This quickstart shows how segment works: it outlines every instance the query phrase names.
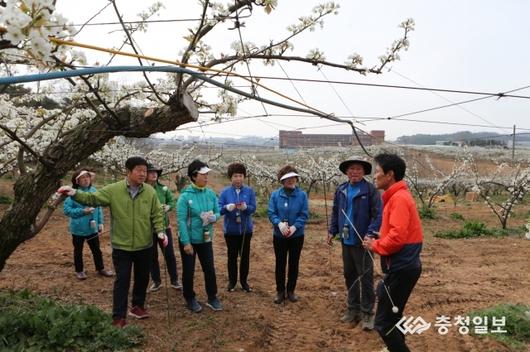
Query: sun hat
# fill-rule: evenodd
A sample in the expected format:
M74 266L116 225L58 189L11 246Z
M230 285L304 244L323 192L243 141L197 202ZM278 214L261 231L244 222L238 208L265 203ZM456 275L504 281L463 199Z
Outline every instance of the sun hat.
M339 168L342 173L346 174L347 169L353 164L358 164L362 165L365 173L365 175L367 175L371 174L372 168L372 167L371 163L364 159L359 157L353 157L349 159L340 163Z

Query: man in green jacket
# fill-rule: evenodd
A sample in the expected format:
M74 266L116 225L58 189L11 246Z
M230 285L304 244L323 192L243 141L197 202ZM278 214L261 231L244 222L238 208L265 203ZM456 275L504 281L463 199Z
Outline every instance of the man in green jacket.
M147 161L140 157L130 157L125 164L127 175L124 180L108 185L93 193L78 191L69 186L63 186L59 188L58 193L66 194L72 197L77 202L90 206L110 206L111 224L110 237L113 250L112 257L116 275L113 291L113 325L119 327L125 326L128 301L128 294L131 278L131 270L134 265L134 278L132 304L129 315L139 319L146 319L149 315L145 308L145 302L146 292L149 280L149 270L152 257L153 240L152 231L156 231L160 242L165 246L168 240L164 232L163 209L158 199L156 191L150 186L144 184L147 173Z

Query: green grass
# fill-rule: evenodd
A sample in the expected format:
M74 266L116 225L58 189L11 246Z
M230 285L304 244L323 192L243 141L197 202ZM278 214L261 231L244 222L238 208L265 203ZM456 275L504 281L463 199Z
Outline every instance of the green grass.
M25 290L21 291L0 291L0 351L28 351L72 351L76 352L95 351L126 351L141 344L143 340L143 335L140 329L134 326L127 326L123 329L118 329L111 326L111 316L92 305L63 304Z
M455 212L454 212L450 214L451 219L456 220L464 221L465 219L463 215L459 213Z
M498 236L498 231L493 230L488 228L484 223L477 221L466 221L464 224L462 229L456 230L452 230L442 231L435 233L435 237L448 239L469 238L485 236Z
M488 334L484 335L480 334L479 336L488 336L505 344L518 351L528 351L530 348L530 306L519 304L503 304L488 308L468 314L469 318L476 317L488 317ZM502 330L506 330L506 333L491 333L490 331L494 328L492 325L492 317L500 318L505 317L505 324ZM470 323L470 331L474 333L474 327L473 323Z
M421 219L436 219L437 217L437 215L435 209L432 207L421 207L418 211Z
M268 218L268 204L266 205L258 205L256 209L256 211L253 215L253 217L260 218Z
M0 204L11 204L13 199L8 196L0 196Z

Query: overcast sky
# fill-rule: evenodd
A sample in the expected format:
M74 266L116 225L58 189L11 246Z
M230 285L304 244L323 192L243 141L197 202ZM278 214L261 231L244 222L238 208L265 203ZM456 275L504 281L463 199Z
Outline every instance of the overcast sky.
M324 52L327 60L342 63L355 51L363 56L365 65L370 67L378 63L378 56L384 54L388 46L403 33L398 24L409 17L414 19L417 28L410 35L410 50L401 54L401 60L389 66L391 70L381 75L362 76L356 73L325 67L320 71L311 65L296 63L282 63L284 73L279 66L265 67L260 62L252 62L250 68L253 75L320 79L452 89L485 92L503 92L530 85L530 0L464 0L436 1L416 0L358 1L338 1L341 7L337 16L327 16L323 29L306 33L293 41L294 47L293 55L305 56L310 49L318 48ZM283 82L262 79L261 83L323 111L340 116L347 116L380 118L398 115L480 97L475 95L404 90L322 83ZM365 130L384 129L389 140L416 133L447 133L465 130L510 133L514 124L524 132L530 132L530 99L491 98L463 105L407 116L415 121L370 120L359 126ZM302 128L305 133L350 133L349 128L342 126L318 127L331 125L329 121L314 117L269 116L177 131L176 135L201 135L205 137L278 136L278 130ZM298 17L306 15L320 2L312 0L279 0L277 9L268 16L258 7L242 29L243 40L261 45L285 35L287 26L296 22ZM135 39L144 55L176 60L185 43L182 37L188 34L186 28L195 26L191 21L161 24L150 24L147 33L136 34ZM84 28L75 39L80 42L106 47L119 47L123 34L117 31L120 26L90 26ZM64 1L57 2L57 10L75 23L83 23L105 6L108 0ZM198 18L201 10L193 0L165 1L165 8L156 19L175 19ZM237 31L228 29L233 24L227 23L207 36L206 41L217 52L229 53L230 44L239 39ZM300 114L252 102L244 102L237 116L291 114ZM147 8L152 2L132 0L117 0L125 20L136 20L138 12ZM85 50L89 64L108 62L109 55ZM116 21L114 9L110 6L91 22ZM113 79L132 81L142 79L138 72L125 75L115 75ZM112 65L138 65L135 58L116 58ZM261 96L284 102L281 98L259 89ZM489 126L485 127L429 123L439 122ZM530 97L530 88L513 93ZM206 95L216 96L215 89L207 89ZM246 66L239 66L239 73L246 74ZM204 115L199 118L206 121L212 116ZM506 126L499 129L492 126Z

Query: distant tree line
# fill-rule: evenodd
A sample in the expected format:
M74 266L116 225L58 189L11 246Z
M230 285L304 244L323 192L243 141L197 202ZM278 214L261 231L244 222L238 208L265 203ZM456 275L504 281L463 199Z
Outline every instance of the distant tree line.
M427 145L434 145L441 142L447 142L442 144L451 145L451 142L457 143L456 142L474 146L506 146L507 142L512 139L512 136L504 134L500 134L491 132L479 132L461 131L456 133L446 134L418 134L407 136L401 136L396 139L397 143L402 144ZM530 141L530 136L526 135L517 135L516 137L518 141Z

